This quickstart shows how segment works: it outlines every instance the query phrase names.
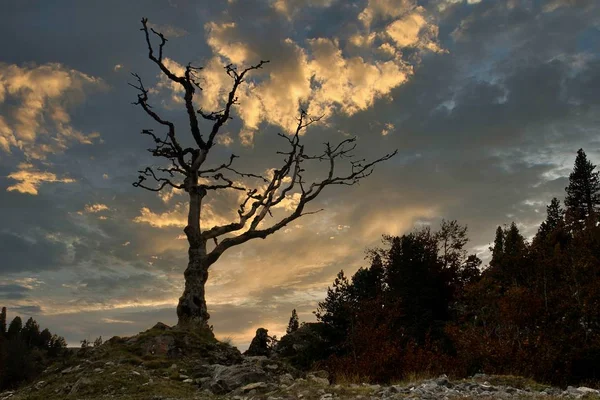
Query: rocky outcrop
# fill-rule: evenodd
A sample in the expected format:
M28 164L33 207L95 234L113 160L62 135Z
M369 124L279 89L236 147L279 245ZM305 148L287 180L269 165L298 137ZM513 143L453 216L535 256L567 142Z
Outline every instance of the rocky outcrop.
M270 344L272 340L268 334L268 330L263 328L258 328L256 332L255 336L252 340L248 350L243 354L249 356L269 356L271 352Z

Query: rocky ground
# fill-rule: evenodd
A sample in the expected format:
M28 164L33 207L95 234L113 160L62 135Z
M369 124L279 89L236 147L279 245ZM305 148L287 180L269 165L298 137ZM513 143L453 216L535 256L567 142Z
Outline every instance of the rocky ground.
M258 356L243 356L233 347L215 340L210 336L176 330L158 324L152 329L131 338L114 338L98 348L86 350L51 366L35 381L17 390L0 393L0 400L43 399L150 399L154 400L181 399L265 399L269 400L288 399L425 399L548 399L600 399L600 391L585 387L561 389L538 384L524 378L478 375L466 380L449 380L446 376L392 385L346 384L331 384L325 371L304 373L295 369L283 360Z

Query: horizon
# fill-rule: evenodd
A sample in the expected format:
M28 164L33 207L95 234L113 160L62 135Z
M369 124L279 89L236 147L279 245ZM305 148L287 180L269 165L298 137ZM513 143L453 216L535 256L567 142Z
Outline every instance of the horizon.
M304 322L315 321L313 312L341 268L349 275L367 264L365 250L381 245L382 234L401 235L426 224L436 229L444 218L468 225L469 249L487 262L496 227L515 222L525 237L534 236L553 196L562 201L577 150L583 148L592 164L600 163L598 113L600 81L600 4L594 1L434 0L261 0L214 2L171 0L150 4L109 1L94 4L65 1L51 3L23 2L4 5L0 21L0 36L10 39L0 60L0 250L0 300L11 316L32 317L77 348L80 340L134 335L160 322L175 325L177 301L183 289L188 244L182 238L186 217L184 195L169 190L156 194L133 187L139 170L153 163L146 149L152 142L141 129L161 129L136 105L133 73L138 73L151 91L149 103L179 124L179 137L189 142L181 93L163 79L149 58L139 20L144 17L168 38L164 52L174 70L191 63L204 67L198 106L215 111L230 83L223 67L230 62L245 67L265 58L271 62L250 77L211 161L218 165L235 153L241 170L262 174L279 165L284 142L276 134L292 132L300 104L324 120L309 127L301 138L309 149L320 151L323 142L357 136L357 157L376 158L398 148L397 156L377 166L372 176L355 186L328 187L310 208L324 212L303 217L263 241L247 243L229 251L208 271L207 302L215 334L244 350L260 326L281 338L293 308ZM228 222L235 213L237 196L226 194L213 197L206 205L208 225ZM296 201L292 196L275 213L282 216ZM312 171L316 175L325 171L317 163Z

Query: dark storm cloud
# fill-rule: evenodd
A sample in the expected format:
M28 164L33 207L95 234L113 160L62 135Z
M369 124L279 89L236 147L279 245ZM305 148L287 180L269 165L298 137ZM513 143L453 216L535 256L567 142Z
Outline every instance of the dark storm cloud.
M0 284L0 299L5 300L20 300L28 297L28 293L30 292L30 288L15 284Z

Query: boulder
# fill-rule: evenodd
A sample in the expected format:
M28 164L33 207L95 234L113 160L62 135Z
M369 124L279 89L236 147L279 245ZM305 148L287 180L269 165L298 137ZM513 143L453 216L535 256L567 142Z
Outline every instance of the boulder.
M253 383L264 382L267 378L267 374L258 364L246 362L244 363L230 366L218 365L214 365L213 378L201 387L207 388L216 394L225 394L243 386Z
M250 356L269 356L271 352L270 345L271 339L268 335L268 330L263 328L257 328L256 334L251 343L248 349L244 354Z

